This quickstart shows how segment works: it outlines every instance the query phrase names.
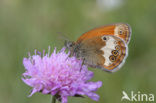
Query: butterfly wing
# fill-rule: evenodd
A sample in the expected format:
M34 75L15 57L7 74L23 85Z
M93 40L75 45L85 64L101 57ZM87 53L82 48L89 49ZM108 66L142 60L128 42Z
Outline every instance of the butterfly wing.
M96 36L92 38L88 39L84 39L79 45L79 50L78 57L86 59L85 60L85 64L91 67L98 68L99 68L106 71L113 72L117 71L123 65L128 54L128 49L127 45L124 40L112 35L103 35L101 36Z
M83 41L83 40L90 39L97 36L108 35L113 35L118 37L124 40L126 44L128 44L130 40L131 34L131 28L128 24L122 23L115 23L117 24L112 24L96 28L89 31L85 33L81 36L80 37L77 41L79 43Z

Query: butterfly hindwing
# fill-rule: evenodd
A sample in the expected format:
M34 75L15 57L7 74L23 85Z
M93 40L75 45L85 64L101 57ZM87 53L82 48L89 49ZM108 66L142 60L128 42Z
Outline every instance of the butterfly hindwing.
M88 39L82 41L79 45L79 51L82 53L77 53L79 58L84 58L85 60L85 64L91 67L98 68L99 68L106 71L113 72L117 70L121 67L125 60L128 54L127 51L128 50L127 45L123 40L118 37L111 35L101 35L103 36L98 36Z
M104 64L100 66L101 68L102 69L107 71L112 72L119 70L124 63L126 58L127 58L128 54L128 49L127 44L123 41L125 40L120 39L119 37L113 36L105 36L105 35L100 38L107 43L106 44L106 45L100 49L103 51L103 56L105 59L105 60Z

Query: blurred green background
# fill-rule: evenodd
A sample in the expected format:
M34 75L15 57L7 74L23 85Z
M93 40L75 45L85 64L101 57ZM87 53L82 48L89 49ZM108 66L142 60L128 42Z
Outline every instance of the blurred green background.
M132 37L129 46L129 55L125 64L120 71L112 74L107 73L102 71L98 69L90 68L89 69L95 72L95 77L94 75L93 81L97 81L99 80L103 82L103 86L96 93L100 95L100 99L98 103L121 103L122 91L126 91L130 95L131 91L144 93L149 94L149 93L156 94L156 33L156 0L0 0L0 60L1 58L0 67L0 103L50 103L51 96L47 95L43 95L39 93L34 94L31 98L27 97L31 89L31 88L22 82L21 78L22 74L25 70L22 63L23 57L27 57L27 52L33 52L35 48L41 51L47 49L49 45L53 48L56 47L59 49L61 49L65 41L59 38L64 35L70 39L75 41L80 35L89 30L93 28L107 24L122 22L130 24L132 28ZM82 99L80 98L73 98L69 97L69 103L96 103L96 102L87 97ZM127 101L122 102L127 103Z

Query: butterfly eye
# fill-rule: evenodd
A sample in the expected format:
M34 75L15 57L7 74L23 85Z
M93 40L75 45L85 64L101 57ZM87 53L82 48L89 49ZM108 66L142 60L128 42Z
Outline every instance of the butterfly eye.
M113 50L112 53L112 55L117 56L119 55L117 54L119 54L117 50Z
M111 62L115 62L116 58L115 56L111 55L109 58Z
M74 44L74 42L69 41L65 41L65 45L64 43L65 47L67 47L69 49L73 48Z

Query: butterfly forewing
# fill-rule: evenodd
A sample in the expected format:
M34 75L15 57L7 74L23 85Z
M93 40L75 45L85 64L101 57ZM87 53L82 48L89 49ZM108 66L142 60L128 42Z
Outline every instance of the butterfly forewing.
M92 38L97 36L108 35L113 35L119 37L125 41L125 43L126 43L128 44L130 39L131 33L131 28L128 24L122 23L115 23L117 24L112 24L96 28L89 31L85 33L81 36L80 37L77 41L77 43L79 43L83 41L84 40Z

